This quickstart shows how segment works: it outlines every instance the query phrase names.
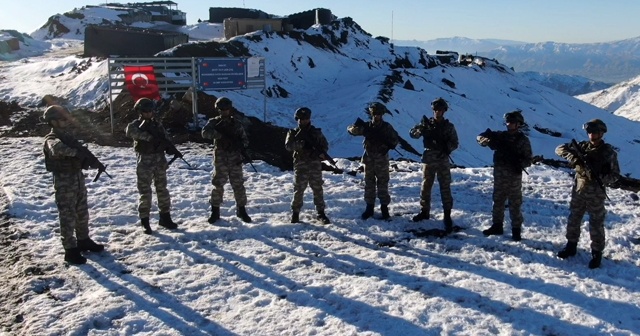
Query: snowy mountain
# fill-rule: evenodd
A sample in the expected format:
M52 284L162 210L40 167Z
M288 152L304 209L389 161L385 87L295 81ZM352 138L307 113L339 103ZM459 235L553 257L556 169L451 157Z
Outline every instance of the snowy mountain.
M594 92L607 88L613 85L613 84L595 81L581 76L571 75L566 75L551 73L543 73L527 71L528 72L517 72L518 76L529 79L542 85L572 96Z
M611 87L591 93L580 95L576 97L588 103L608 111L616 115L624 117L631 120L640 121L640 76L627 81L622 82Z
M553 42L529 43L511 41L484 39L471 39L460 37L453 37L422 41L397 41L398 45L419 46L434 54L436 50L445 50L456 51L495 59L514 68L518 72L537 72L581 76L592 80L610 83L616 83L627 80L640 74L640 37L612 42L580 44L559 43Z
M445 115L457 128L461 146L451 156L459 167L452 169L453 220L462 230L441 239L424 233L442 227L442 211L437 183L433 188L431 219L416 224L410 219L418 210L422 172L418 157L401 148L404 159L394 152L390 181L392 221L359 218L364 206L362 175L322 173L330 225L320 225L313 219L312 196L307 190L300 224L289 223L293 174L261 161L254 162L257 172L244 165L251 224L237 220L231 187L225 190L221 221L215 225L207 223L212 165L210 144L187 142L177 145L192 167L177 161L168 170L173 216L180 228L170 231L157 227L157 217L152 219L153 235L143 235L137 221L136 156L130 147L88 146L107 167L113 178L91 182L94 172L87 172L91 236L107 248L102 254L88 254L87 266L63 265L52 177L44 168L41 137L5 137L3 132L21 123L19 119L40 115L44 95L63 97L70 108L102 109L107 92L105 60L78 56L82 40L53 38L29 49L35 56L0 62L0 114L4 105L19 106L0 130L0 318L1 332L10 335L315 335L636 335L640 329L640 246L634 238L640 236L637 194L618 189L608 189L607 244L601 269L587 269L590 248L586 224L576 257L564 261L555 256L564 243L572 179L571 171L536 163L523 178L523 241L512 242L507 221L505 236L483 237L481 230L491 225L492 151L476 144L475 136L486 129L503 130L503 113L522 109L535 154L555 159L554 147L571 139L587 138L580 126L589 119L600 118L610 127L605 140L617 147L622 171L640 178L640 124L520 77L501 61L467 66L444 64L421 48L392 46L383 39L373 38L348 17L331 24L285 34L256 32L221 42L220 37L179 46L161 54L180 56L259 56L267 58L267 96L259 90L210 92L230 97L240 111L275 125L294 127L293 112L302 105L312 108L312 123L322 128L341 169L357 171L359 160L347 160L362 153L361 138L347 136L346 129L372 101L383 101L392 112L384 117L414 149L422 150L421 141L408 138L408 130L430 112L429 103L441 95L451 107ZM220 33L220 26L204 24L184 27L202 38ZM69 31L81 31L81 20L65 22ZM89 130L97 125L83 124Z

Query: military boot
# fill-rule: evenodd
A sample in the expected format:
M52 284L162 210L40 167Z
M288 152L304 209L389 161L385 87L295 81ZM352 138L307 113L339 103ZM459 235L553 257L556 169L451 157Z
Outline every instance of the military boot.
M429 210L423 209L417 214L418 215L413 216L412 221L414 222L418 222L423 220L427 220L431 217L430 216Z
M367 204L366 207L365 211L361 214L361 218L364 220L365 220L373 216L374 212L374 204Z
M172 221L171 216L169 212L165 213L160 213L159 225L164 227L168 229L174 229L178 228L176 223Z
M521 236L521 228L512 228L512 240L517 242L521 241L522 237Z
M601 264L602 256L602 252L600 251L596 251L592 250L592 258L587 266L591 269L599 268Z
M77 243L77 247L82 251L100 252L104 250L104 245L98 244L91 239L92 238L86 238L88 239L78 240Z
M388 205L382 205L380 206L382 217L382 219L386 219L385 220L390 218L389 209L388 210Z
M316 218L322 222L324 224L329 224L331 223L329 218L326 215L324 211L318 211Z
M297 211L293 211L292 214L291 219L291 223L299 223L299 212Z
M210 218L209 216L208 221L211 224L215 223L216 221L220 219L220 208L218 207L212 206Z
M567 242L566 246L562 250L558 252L557 256L560 258L565 259L571 256L575 256L577 252L577 242Z
M83 255L82 257L81 250L77 247L73 248L65 249L65 253L64 260L68 263L77 265L84 264L88 261L87 260Z
M245 207L243 206L238 206L236 212L236 216L240 218L243 222L247 223L251 223L252 221L247 212Z
M150 222L149 217L145 217L140 219L141 224L144 230L143 232L146 234L152 234L153 232L150 226Z
M482 231L485 236L498 235L502 235L503 233L503 224L501 223L493 223L491 227L487 229Z
M445 209L444 212L444 216L443 220L445 228L445 232L447 233L451 233L453 230L453 223L451 217L451 209Z

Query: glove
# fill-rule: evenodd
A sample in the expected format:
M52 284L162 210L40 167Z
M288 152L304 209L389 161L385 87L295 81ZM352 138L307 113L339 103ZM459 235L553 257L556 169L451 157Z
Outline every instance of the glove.
M577 168L580 162L580 160L576 157L572 155L571 156L567 158L569 164L571 168Z
M488 146L490 143L490 139L484 136L478 134L477 139L478 144L484 147Z

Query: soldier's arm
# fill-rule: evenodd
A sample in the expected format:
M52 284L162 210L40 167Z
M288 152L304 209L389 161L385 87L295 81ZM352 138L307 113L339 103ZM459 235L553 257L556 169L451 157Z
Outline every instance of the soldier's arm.
M236 120L236 134L238 134L244 148L248 148L249 144L249 139L242 123L238 120Z
M606 164L608 164L608 168L606 173L602 175L602 182L606 185L616 182L619 178L620 174L620 170L616 151L611 148L609 157L608 158Z
M329 149L328 142L326 138L323 134L320 129L316 129L316 142L318 149L326 153Z
M212 139L210 140L217 139L218 139L222 136L217 132L215 131L214 127L217 121L216 120L212 118L213 119L209 119L207 123L203 128L201 132L202 137L206 139Z
M399 143L399 137L397 132L390 123L389 125L388 123L387 134L387 140L389 145L393 148L395 148Z
M566 159L568 161L573 164L577 161L577 159L574 154L572 150L570 148L570 144L568 143L567 143L559 145L555 150L555 153L562 158Z
M422 135L422 124L417 124L419 125L415 125L410 131L409 134L411 138L417 139L421 137Z
M531 166L532 162L532 155L533 157L530 141L525 135L522 139L520 144L518 148L519 154L519 158L521 166L524 168Z
M288 131L285 140L285 149L288 151L293 151L295 150L294 146L295 138L295 130L292 129Z
M135 140L151 141L154 137L149 133L140 129L138 126L139 124L135 122L133 122L128 124L125 130L125 132L126 136L131 138Z
M362 136L364 133L364 128L353 125L349 125L351 126L348 126L347 131L350 135L357 136Z
M46 141L45 145L47 149L50 156L53 157L72 157L77 156L78 150L70 147L66 145L58 139L52 139Z
M453 124L450 124L450 125L447 137L448 137L448 140L446 144L449 153L453 152L455 150L459 147L459 140L457 134L457 132Z

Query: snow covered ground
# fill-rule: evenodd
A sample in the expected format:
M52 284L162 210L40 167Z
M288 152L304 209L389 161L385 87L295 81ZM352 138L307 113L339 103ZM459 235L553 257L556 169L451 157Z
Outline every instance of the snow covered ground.
M2 283L2 290L23 291L21 304L10 311L24 321L13 330L16 334L123 335L430 335L435 334L500 335L631 335L640 333L640 248L630 238L640 236L637 195L622 190L609 190L606 248L602 268L590 271L586 264L590 258L588 233L585 225L578 256L562 261L554 255L565 244L564 233L572 180L567 171L535 165L524 178L524 241L511 242L507 223L505 236L485 238L480 231L490 224L491 168L453 169L454 222L464 230L445 238L416 238L405 230L442 228L437 183L433 193L432 220L416 224L409 219L419 208L420 165L416 163L398 162L390 184L392 221L358 219L364 206L362 176L337 175L325 172L325 193L331 225L318 225L313 219L310 191L306 194L302 224L288 224L292 189L292 172L283 172L257 161L258 174L244 167L252 224L245 224L235 217L232 195L227 191L220 224L207 224L211 166L210 149L198 144L180 145L195 171L176 161L169 171L169 186L173 201L173 218L181 224L176 232L159 229L151 236L143 234L137 223L134 153L132 149L89 146L107 166L114 179L103 177L96 183L88 182L92 237L106 246L106 253L90 254L87 266L64 266L50 175L44 170L40 138L1 138L0 183L9 200L8 211L20 236L14 247L29 256L16 262L11 270L23 276ZM339 164L352 170L357 163L339 159Z

